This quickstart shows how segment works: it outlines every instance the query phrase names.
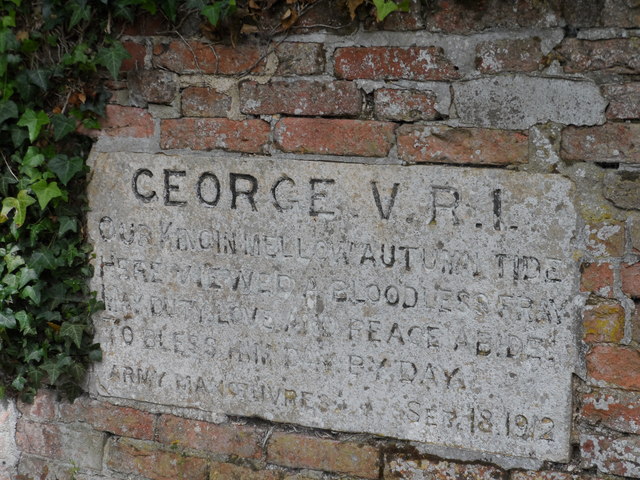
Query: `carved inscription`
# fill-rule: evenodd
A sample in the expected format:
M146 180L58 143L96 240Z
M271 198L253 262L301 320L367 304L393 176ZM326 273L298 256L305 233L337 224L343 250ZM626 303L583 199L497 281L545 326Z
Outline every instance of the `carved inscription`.
M364 432L495 453L559 461L568 459L571 406L571 376L575 362L576 266L572 242L576 222L569 181L556 176L448 167L372 166L261 159L240 160L123 154L96 154L90 196L89 230L96 251L94 287L107 308L94 320L105 357L92 374L91 388L98 394L346 431Z

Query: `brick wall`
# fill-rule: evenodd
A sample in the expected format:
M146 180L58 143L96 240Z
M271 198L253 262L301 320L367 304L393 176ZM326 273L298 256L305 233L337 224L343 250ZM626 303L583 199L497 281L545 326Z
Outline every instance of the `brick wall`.
M234 156L260 154L321 161L452 164L560 174L573 180L581 223L581 271L583 364L578 366L574 390L573 458L570 464L521 463L445 450L436 456L422 445L365 435L349 435L243 418L195 419L191 413L142 405L119 406L85 396L69 406L43 390L34 404L3 408L0 418L0 476L21 479L243 479L460 479L565 480L640 477L640 5L632 0L568 1L412 1L410 13L394 14L381 24L351 19L329 0L315 4L290 34L278 39L246 39L236 46L213 45L199 35L196 23L188 21L173 35L160 18L148 17L125 31L124 42L132 57L122 66L125 80L108 83L113 93L96 149L153 152L217 151Z

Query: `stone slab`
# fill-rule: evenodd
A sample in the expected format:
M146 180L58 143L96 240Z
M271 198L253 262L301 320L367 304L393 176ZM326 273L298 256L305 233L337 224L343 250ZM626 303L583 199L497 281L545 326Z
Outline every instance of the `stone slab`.
M536 124L553 122L570 125L593 125L605 123L604 113L607 103L596 84L588 81L578 81L554 78L532 77L524 75L505 75L455 83L453 87L454 93L454 103L459 119L463 124L496 128L513 129L526 129Z
M92 373L89 389L96 395L198 409L214 413L249 416L347 432L364 432L444 446L553 461L568 461L571 417L571 375L576 363L576 299L578 272L573 241L576 225L572 182L560 176L457 167L360 165L260 158L243 159L94 152L88 230L96 252L94 287L107 306L94 320L105 357Z

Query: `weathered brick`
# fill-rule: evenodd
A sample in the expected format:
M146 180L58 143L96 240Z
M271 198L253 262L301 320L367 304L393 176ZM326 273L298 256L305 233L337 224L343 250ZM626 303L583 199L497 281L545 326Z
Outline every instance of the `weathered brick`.
M629 347L610 345L594 345L586 356L587 371L590 377L596 380L605 382L618 387L629 390L640 390L640 352L636 349Z
M128 72L145 68L146 45L132 41L123 41L122 44L129 54L130 58L123 59L120 69L121 72Z
M71 422L85 422L91 425L94 429L111 433L122 436L143 439L153 439L155 415L132 408L118 406L84 397L76 399L72 404L65 403L60 404L60 417L62 421Z
M397 79L420 80L450 80L459 78L460 74L457 67L446 57L443 49L439 47L410 47L406 48L394 47L344 47L336 49L335 56L335 72L338 77L348 79Z
M580 411L580 415L583 419L592 424L600 424L617 431L635 434L640 434L640 393L636 392L625 392L617 390L611 390L609 391L598 391L594 393L588 393L583 396Z
M146 106L147 103L170 104L176 97L178 90L178 79L176 74L164 71L156 70L137 70L129 73L127 77L131 102L138 106Z
M56 393L52 390L41 388L36 395L32 403L26 403L22 401L17 401L17 408L23 416L40 420L53 420L56 415Z
M562 4L562 14L569 26L577 28L585 28L602 26L601 18L604 0L565 0L561 2Z
M604 196L618 207L631 210L640 210L640 172L634 171L622 171L611 171L606 174L604 181Z
M284 42L275 47L275 52L278 59L278 66L275 74L284 76L291 75L314 75L323 73L325 66L325 55L323 45L319 43Z
M635 436L631 437L626 436L615 438L595 435L583 434L580 438L580 442L581 454L583 466L588 467L596 466L600 472L627 477L640 478L640 464L637 462L640 457L640 437Z
M603 297L611 297L613 294L613 286L614 274L613 267L610 263L604 262L599 263L586 263L581 266L581 273L580 291L585 292L591 292L599 295Z
M16 435L16 443L21 451L64 461L75 460L78 466L97 469L101 467L103 450L106 439L105 434L85 429L69 428L55 424L37 423L22 419L18 420Z
M527 162L528 154L528 137L525 133L490 129L470 128L454 128L442 126L418 126L406 125L398 128L398 154L401 159L408 162L429 162L463 164L496 165L523 164Z
M603 71L611 73L630 74L640 74L640 38L632 37L632 38L598 40L585 40L574 38L566 38L557 50L563 59L563 67L566 72L572 72Z
M607 162L634 163L640 163L640 124L614 123L608 123L602 126L586 127L566 127L562 133L561 155L565 160L574 161Z
M607 27L630 28L638 28L640 25L640 3L636 0L605 0L602 15L602 24Z
M264 470L257 471L243 466L226 463L212 462L209 480L280 480L280 476L279 472Z
M294 82L280 81L273 81L266 84L261 84L251 81L242 83L240 89L240 108L243 113L256 115L263 114L281 114L311 116L356 116L360 114L362 107L362 95L354 83L345 81L324 82L299 80Z
M141 108L129 107L114 105L106 105L106 116L101 122L101 132L109 136L144 138L153 136L155 128L155 124L153 119L149 112Z
M256 428L237 425L218 425L202 421L191 420L169 415L162 415L159 420L158 427L158 442L212 452L249 458L260 458L262 454L261 439L261 432Z
M640 118L640 82L631 82L633 83L615 84L611 84L603 86L603 95L609 101L609 105L606 111L607 118L612 119L636 119Z
M260 153L269 140L270 127L268 123L261 120L254 120L236 121L223 118L183 118L161 120L160 146L164 149L180 149L189 148L195 150L209 150L218 149L250 153Z
M640 262L632 264L622 264L620 272L622 284L622 291L627 295L633 298L640 298Z
M488 465L468 463L460 463L443 460L394 458L385 462L384 478L389 480L400 478L404 480L455 480L462 479L485 480L500 480L506 477L504 473L496 467Z
M209 466L207 460L170 451L161 450L161 445L142 441L122 439L110 441L107 452L107 466L117 472L128 474L138 474L153 480L208 480Z
M377 449L371 446L323 438L312 437L289 433L278 432L273 434L269 442L267 452L267 462L294 468L306 468L331 472L349 474L367 478L378 478L379 464L379 453Z
M623 222L610 222L591 223L585 226L585 232L587 237L586 248L589 253L595 257L618 257L624 255L625 243L625 230Z
M594 305L587 305L583 312L583 321L584 341L588 343L596 343L600 342L611 343L619 342L624 337L625 310L618 302L608 301L603 302L599 302Z
M169 43L160 43L155 45L153 51L153 63L155 67L165 68L177 73L198 73L228 75L232 75L248 71L259 73L264 71L265 63L262 59L263 53L257 45L243 44L235 46L216 45L194 41L187 42L181 41L173 41Z
M182 92L181 99L181 108L183 116L198 117L225 117L231 107L232 101L231 97L225 93L221 93L212 88L204 87L188 87Z
M284 152L325 154L338 155L375 156L382 157L386 156L391 148L394 137L395 124L382 122L341 119L284 118L279 121L275 128L275 138L278 145Z
M376 118L381 120L402 121L411 122L421 120L432 120L436 119L440 116L436 108L437 95L431 91L409 90L383 88L374 91L374 109Z
M630 234L631 246L632 253L640 253L640 215L630 215L628 222L628 229ZM638 190L640 190L640 186L639 184ZM640 206L640 202L638 202L639 207Z
M426 15L426 29L433 31L440 31L448 33L466 33L491 29L522 27L548 27L559 26L562 22L557 2L530 0L520 0L509 2L498 0L486 0L470 2L465 0L436 0L429 3L430 8Z
M476 68L482 73L496 73L508 71L523 72L529 72L538 70L543 57L540 38L530 38L528 39L510 39L481 42L476 47Z

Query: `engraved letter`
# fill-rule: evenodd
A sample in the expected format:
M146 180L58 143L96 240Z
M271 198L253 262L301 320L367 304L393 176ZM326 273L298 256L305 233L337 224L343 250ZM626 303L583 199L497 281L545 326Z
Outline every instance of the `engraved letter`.
M323 215L332 216L336 213L334 211L321 209L322 207L317 205L316 201L327 197L327 191L316 191L316 185L321 184L331 185L335 183L335 179L321 179L311 178L310 181L311 189L310 208L309 212L310 216L316 216Z
M254 196L258 189L258 180L253 176L246 174L242 174L230 173L230 185L232 197L231 204L232 210L237 208L236 200L239 195L245 195L253 211L257 211L257 208L255 204ZM249 183L250 187L246 190L238 190L237 185L238 180L243 180Z
M153 177L153 174L150 170L142 168L144 169L138 169L135 173L132 180L132 185L133 191L135 196L143 202L146 203L150 202L156 195L156 192L152 190L152 191L146 194L139 191L138 184L138 178L142 175Z
M212 207L216 206L219 200L220 196L220 183L216 175L212 173L208 172L203 172L200 176L197 183L197 196L201 203L207 206ZM202 190L203 184L207 178L211 180L214 191L215 189L215 194L212 199L207 200L203 197Z
M171 182L171 177L183 177L186 175L186 171L180 171L165 169L164 172L164 204L168 206L182 206L186 205L187 201L180 201L171 199L171 191L179 191L179 185L173 184Z
M381 218L387 220L389 219L395 200L398 190L399 184L394 182L389 200L388 199L386 209L383 208L377 184L378 183L372 180L371 184L373 196Z

